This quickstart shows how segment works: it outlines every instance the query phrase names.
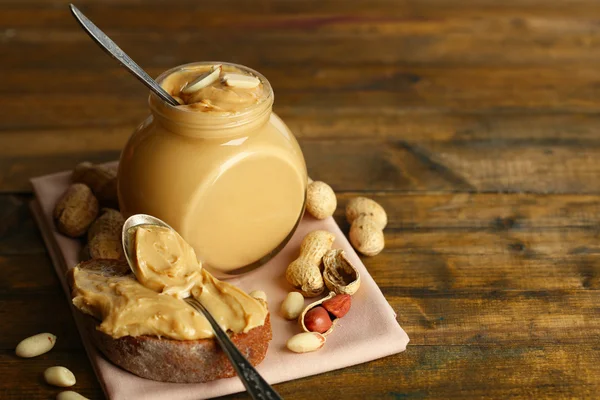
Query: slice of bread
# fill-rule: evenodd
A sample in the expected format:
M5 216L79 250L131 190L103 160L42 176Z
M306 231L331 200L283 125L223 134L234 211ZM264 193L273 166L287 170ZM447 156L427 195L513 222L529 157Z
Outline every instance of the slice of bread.
M235 372L228 359L214 338L191 340L175 340L153 336L127 336L116 339L111 336L99 331L96 326L101 322L86 314L86 328L94 344L110 361L124 369L141 377L158 381L184 383L197 383L235 376ZM264 325L256 327L245 333L236 334L229 332L231 340L252 365L258 365L265 357L272 334L269 315L267 315ZM126 263L114 260L93 259L79 264L78 268L92 270L108 276L121 276L131 273ZM69 283L73 288L73 274L69 272Z

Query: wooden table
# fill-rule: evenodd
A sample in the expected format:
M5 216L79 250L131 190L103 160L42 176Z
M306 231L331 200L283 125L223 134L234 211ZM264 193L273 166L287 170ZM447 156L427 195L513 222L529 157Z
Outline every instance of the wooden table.
M275 110L289 125L302 143L311 176L332 184L342 206L353 196L366 195L380 202L390 214L384 253L364 260L412 340L405 353L361 365L275 386L286 399L520 398L597 398L600 388L600 48L600 3L596 0L344 0L336 2L317 0L198 1L80 0L78 6L153 75L179 64L200 60L228 60L256 68L269 78L276 92ZM40 374L49 365L66 364L77 374L77 390L93 399L103 395L86 357L45 248L27 207L31 194L29 177L69 169L82 160L100 161L115 160L133 128L147 114L146 90L100 51L77 26L63 0L3 0L0 6L0 237L0 399L49 399L59 391L44 384ZM24 337L43 331L55 332L60 339L54 351L31 361L16 358L13 347ZM336 218L346 230L340 206Z

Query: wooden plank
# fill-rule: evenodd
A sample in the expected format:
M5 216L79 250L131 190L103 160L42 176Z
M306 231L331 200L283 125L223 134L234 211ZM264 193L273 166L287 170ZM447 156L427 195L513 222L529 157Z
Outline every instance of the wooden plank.
M484 346L472 345L468 346L412 346L404 353L376 361L286 383L275 385L276 390L286 399L300 399L309 398L318 392L321 399L339 399L340 390L344 392L344 399L362 399L367 392L370 398L377 399L420 398L446 398L453 399L476 398L512 398L521 399L554 397L575 398L592 398L600 388L595 377L600 371L600 359L595 345ZM78 379L75 389L91 398L100 398L101 394L98 384L94 381L91 369L81 353L53 352L36 359L28 360L17 359L11 354L0 354L0 372L7 378L1 381L0 391L5 399L38 398L56 395L60 390L44 386L39 374L47 367L58 364L66 365L73 369ZM371 377L383 375L394 378L380 379L375 386ZM224 397L230 399L246 399L246 393Z
M387 11L394 9L407 10L418 10L422 9L434 12L438 11L442 13L463 12L475 9L501 13L505 12L526 11L541 13L559 11L574 15L583 14L587 11L598 8L598 3L594 0L571 0L567 3L561 0L508 0L500 3L493 0L471 0L467 2L453 2L445 0L406 0L399 3L395 0L357 0L350 3L343 0L332 0L325 2L317 0L304 0L296 2L290 2L286 0L270 0L266 2L253 3L237 0L223 0L218 4L209 4L205 5L206 10L214 12L222 11L224 7L236 6L240 7L240 11L251 12L289 13L295 11L308 12L312 10L328 10L332 12L340 12L340 5L346 5L349 11L360 11L369 6L376 10ZM0 0L1 5L7 8L20 7L26 5L48 8L54 7L59 8L61 4L68 4L68 0ZM106 7L119 8L132 8L143 3L139 0L105 0ZM193 0L181 0L169 6L169 9L188 8L192 5L197 6L197 2ZM143 2L144 7L154 7L164 10L164 3L160 0L147 0ZM99 9L95 0L81 0L80 3L86 7Z
M458 143L490 141L518 146L525 143L554 144L556 145L581 142L591 145L595 145L600 127L600 115L592 113L561 113L548 110L531 110L527 112L516 110L471 112L399 108L395 113L366 108L361 112L354 112L350 109L338 109L334 113L328 114L323 110L311 110L289 107L276 107L279 114L297 137L303 139L315 139L374 138L394 140L402 140L409 143L452 142Z
M600 147L584 141L563 143L536 141L512 144L508 142L501 145L492 140L449 143L410 144L404 141L395 141L343 139L339 140L300 140L308 167L309 174L327 182L337 191L458 192L499 192L574 193L600 193L600 182L596 178L600 173L600 166L596 161L600 156ZM97 151L91 148L77 153L57 153L45 156L31 156L3 157L0 161L0 191L30 191L28 178L70 169L83 160L96 162L118 160L119 151Z
M487 231L500 236L505 231L508 238L515 231L534 230L533 234L542 234L544 230L550 230L549 235L574 233L584 235L588 234L593 239L597 233L597 226L600 219L600 198L596 195L477 194L428 194L366 193L361 192L337 193L339 204L335 217L342 228L347 230L348 226L344 218L344 207L350 198L360 195L367 195L382 204L387 211L389 220L388 229L388 249L392 244L396 247L402 246L402 236L410 234L412 230L453 234ZM0 228L0 255L37 254L46 252L38 231L29 213L27 196L0 195L1 223ZM581 240L580 253L592 253L595 246L586 244L585 236L572 240L574 244ZM563 241L563 237L557 237L557 241ZM393 235L399 235L397 241ZM316 174L315 179L322 178Z
M350 14L367 15L371 14L404 16L408 20L418 17L422 18L472 16L511 16L516 14L526 16L565 17L588 17L600 9L597 2L593 0L572 0L567 3L560 0L525 0L497 2L489 0L472 0L468 2L451 2L444 0L411 0L399 2L395 0L358 0L351 2L340 0L330 0L326 2L315 0L306 0L295 2L280 0L252 3L236 0L222 0L217 4L211 3L200 6L193 0L181 0L168 6L168 12L176 18L159 20L165 11L164 3L159 0L149 0L144 2L144 7L138 7L140 0L105 0L100 7L95 1L81 0L77 4L104 28L122 27L176 29L202 29L204 24L213 24L231 22L238 24L248 16L258 20L275 17L286 22L285 17L295 16L346 15ZM22 12L36 12L50 28L70 26L60 22L65 20L66 0L2 0L2 5L6 11L6 17L0 21L11 22L8 16L20 18ZM29 21L12 21L20 27L37 27ZM199 26L194 11L203 10L203 24Z
M600 75L595 69L579 67L575 78L569 69L517 68L456 68L382 67L352 68L294 66L283 71L279 68L258 66L271 80L276 92L275 110L295 129L300 137L316 137L391 136L412 141L436 139L519 138L523 135L527 138L557 137L562 131L579 138L595 139L589 132L595 132L598 122L595 83ZM20 139L14 137L21 131L54 130L86 131L103 129L131 130L150 113L146 103L147 91L126 73L113 68L107 71L85 70L76 74L71 71L12 71L6 73L8 83L0 91L0 105L7 115L0 125L0 132L12 132L12 136L0 138L7 145L0 145L0 149L17 147ZM540 126L534 123L538 115Z
M339 205L335 216L338 223L344 230L349 229L344 217L344 206L350 198L360 195L367 195L382 204L387 211L389 220L387 229L388 249L401 249L405 235L419 235L421 231L426 234L471 235L487 233L495 235L508 245L507 239L512 235L531 235L545 234L561 243L571 236L572 254L594 254L596 246L588 242L597 236L597 226L600 219L600 197L596 195L479 194L413 194L352 192L338 194ZM0 256L27 254L44 254L45 249L37 228L29 213L28 204L29 196L0 195L0 221ZM524 236L520 240L533 240ZM316 174L315 179L322 179Z
M340 226L347 227L344 217L344 206L353 197L363 195L374 199L384 207L388 216L388 229L397 229L400 234L410 230L444 230L450 233L459 229L472 230L490 230L495 231L559 229L584 228L592 234L596 232L600 215L600 198L595 195L564 195L519 193L511 194L486 193L422 194L379 193L365 193L361 191L353 193L337 193L338 205L335 216ZM318 174L313 179L323 179Z
M337 399L342 390L345 398L364 398L366 392L370 398L394 399L413 398L434 398L453 399L476 398L513 398L522 399L554 397L591 398L599 387L595 375L598 370L599 355L594 346L565 346L565 348L540 346L459 346L439 347L411 345L405 353L367 364L296 381L282 386L280 393L285 397L309 398L317 392L322 399ZM383 375L391 377L374 385L368 377Z
M386 250L378 256L364 259L364 263L382 286L388 286L393 282L400 288L407 290L418 289L443 291L478 290L488 291L505 290L557 290L600 289L600 264L597 232L568 230L551 232L466 232L462 231L421 233L386 231Z
M385 207L389 220L387 231L400 235L410 234L412 230L429 232L435 230L452 234L473 231L489 231L499 235L504 232L532 230L536 233L548 230L555 232L567 231L579 228L583 234L588 233L592 238L596 235L598 222L600 218L600 197L596 195L561 195L460 193L456 194L426 194L366 193L362 192L338 193L338 206L335 217L341 227L346 230L348 226L344 218L344 207L350 198L361 195L365 195L374 199ZM44 253L44 249L38 230L29 214L28 204L29 196L0 195L1 224L0 229L0 255ZM316 174L315 179L322 178Z
M377 34L391 36L419 35L444 40L443 36L486 36L496 41L501 36L517 40L520 33L522 40L510 41L512 45L523 42L525 38L533 39L529 46L538 46L553 40L581 34L589 36L590 30L595 28L593 14L578 8L567 14L549 7L533 10L508 9L500 11L482 7L476 8L445 10L435 7L420 7L420 3L408 7L401 3L375 4L357 4L334 8L330 7L331 2L310 8L304 5L300 8L265 12L258 4L237 4L229 6L221 4L217 10L179 2L169 7L167 19L163 6L149 4L140 9L126 4L94 5L82 9L96 24L109 33L162 32L167 36L187 37L191 34L225 38L244 34L254 36L277 33L294 38L301 32L316 33L327 36L358 36ZM0 29L11 29L6 36L15 40L38 40L71 39L77 28L66 6L32 5L22 3L5 8L0 18ZM43 20L46 36L39 35L38 26L34 23L35 19L26 18L34 12ZM474 44L482 43L482 38L472 37ZM600 11L600 6L589 4L596 12Z
M168 18L164 18L164 5L149 2L142 9L129 4L104 2L101 7L95 4L81 5L83 10L101 27L108 31L128 30L133 31L193 32L226 35L230 34L229 26L253 35L275 31L286 32L309 31L323 33L365 34L376 32L384 34L410 33L417 34L458 34L475 33L487 36L541 34L589 33L590 28L595 27L592 15L600 10L598 4L588 0L580 4L567 6L556 2L533 8L521 2L498 5L471 2L467 5L453 4L443 1L426 2L356 1L351 5L346 2L283 2L272 1L268 3L222 2L218 5L202 5L182 1L168 6ZM24 30L38 27L29 16L34 12L42 19L48 32L65 29L73 30L73 23L64 1L54 4L23 1L4 6L5 10L0 18L0 27ZM201 17L202 24L197 24Z
M434 290L416 288L388 287L382 286L382 290L398 315L398 321L408 333L413 344L424 345L488 344L507 345L524 345L528 343L574 344L593 343L597 344L600 333L600 324L595 316L598 312L600 303L600 293L596 290L559 290L545 289L530 291L505 290L501 285L496 285L496 291L491 286L484 292L448 289ZM381 286L383 281L374 274L375 278ZM444 286L443 282L437 286Z
M402 282L401 287L437 290L487 290L510 289L529 290L556 289L600 289L600 263L596 261L598 233L596 227L598 215L581 209L579 224L575 218L573 226L564 227L565 215L554 215L553 210L569 213L569 207L574 210L585 207L586 202L574 196L553 196L554 200L539 196L505 196L518 203L518 197L525 206L519 219L504 216L505 212L500 211L497 217L479 216L477 210L484 205L491 195L475 195L471 212L461 216L462 222L454 223L452 215L455 210L441 209L441 219L435 220L433 215L417 211L415 215L423 215L424 224L420 227L393 223L386 230L386 250L380 256L364 259L366 266L383 282ZM42 253L44 248L40 238L35 235L37 228L32 225L22 231L21 238L27 238L20 249L11 248L14 238L9 236L0 240L0 282L11 282L10 286L0 285L0 293L7 293L17 286L20 291L33 290L37 293L52 291L56 283L48 257ZM527 210L537 197L542 197L544 201L538 203L539 208L547 207L547 216L535 214L527 215ZM387 205L385 200L388 195L374 198ZM399 222L403 218L391 213L390 217ZM587 203L598 207L597 198ZM342 228L347 231L347 223L340 221ZM429 204L422 204L427 211Z
M582 142L569 144L539 143L500 144L493 141L478 141L462 143L415 145L402 141L391 143L351 140L347 141L334 141L302 142L310 174L330 183L335 190L444 191L566 193L596 193L600 188L595 182L600 171L596 161L600 155L600 149Z
M438 49L432 48L430 37L405 37L382 40L377 36L358 37L351 41L354 45L349 47L347 38L321 38L316 35L299 34L295 37L267 36L263 38L244 36L242 31L232 37L223 37L216 43L205 36L196 34L178 35L176 47L172 41L155 32L125 33L107 31L109 35L137 62L145 68L153 67L167 69L180 64L204 59L225 60L250 66L271 65L285 66L302 64L311 65L377 64L420 63L433 61L439 56ZM25 68L42 64L48 69L67 69L74 70L114 67L114 61L105 55L81 32L75 30L68 34L45 35L38 31L20 32L6 39L0 51L0 56L4 61L1 69L6 70ZM448 55L443 61L464 63L465 59ZM591 62L597 59L589 48L583 61ZM364 48L364 52L348 54L357 47ZM500 60L515 61L513 56L504 55ZM473 45L470 43L452 43L452 47ZM549 54L540 49L538 57ZM476 56L471 56L471 62L479 61ZM581 60L571 56L566 61ZM67 65L60 60L70 60ZM530 56L527 61L536 60ZM492 44L484 43L492 49ZM78 53L76 59L71 56ZM28 55L25 59L22 54Z
M520 191L543 193L595 193L600 187L595 186L594 181L599 172L597 160L600 155L600 149L582 142L576 143L551 143L512 145L508 143L495 145L492 140L466 144L419 146L409 146L410 152L423 155L423 160L449 171L460 181L464 182L480 191ZM400 147L403 151L406 146L401 143Z
M328 100L338 100L332 105L343 108L357 107L390 109L399 104L403 110L420 109L435 109L459 111L464 114L470 111L482 112L488 109L509 109L594 110L598 107L595 84L600 76L598 70L582 64L568 67L443 67L386 65L360 66L295 65L284 69L265 64L256 66L270 81L276 93L276 104L285 108L292 106L291 100L301 96L308 96L297 107L314 107L319 105L323 96ZM77 101L84 102L96 99L97 106L112 107L124 101L131 104L144 102L148 91L126 72L112 65L109 69L85 69L76 73L67 69L55 70L25 68L21 70L7 72L7 83L0 88L0 104L4 107L9 106L14 95L18 94L21 102L17 103L24 109L42 102L49 108L59 106L61 100L70 104ZM349 92L367 94L374 100L394 93L394 102L387 104L381 101L363 105L355 96L348 96ZM150 68L149 73L156 77L163 72L163 68ZM573 74L573 68L577 69L577 74Z
M431 105L424 105L416 93L400 95L388 105L385 100L395 96L395 92L350 90L346 92L334 91L327 96L337 108L333 110L321 101L317 92L288 91L278 95L274 109L300 138L346 138L363 137L398 138L413 142L433 140L450 140L465 141L481 139L513 139L513 143L521 139L526 140L547 138L546 143L563 144L558 139L576 139L594 141L599 118L592 104L579 108L577 99L573 98L572 107L554 108L549 103L531 108L527 105L528 100L514 107L495 109L495 100L481 98L482 103L477 105L478 97L468 98L463 111L453 108L450 97L433 99ZM12 149L13 138L23 133L55 132L59 141L62 132L81 132L84 145L87 133L118 130L124 135L129 135L150 113L146 104L147 93L139 86L139 95L132 98L98 94L62 95L48 94L45 102L40 96L24 95L21 103L9 103L9 94L0 95L0 104L10 112L0 124L1 151L7 146ZM505 93L507 97L497 103L516 104L519 100L512 100L509 93ZM366 100L357 102L350 99L365 94ZM32 115L32 109L38 107L36 113ZM536 117L541 121L535 126ZM438 96L432 91L430 96ZM531 98L532 104L538 100ZM411 100L405 96L414 96Z
M459 144L468 142L481 143L487 141L507 145L537 144L542 145L577 145L595 146L598 142L597 133L600 129L600 114L510 113L503 114L487 113L460 113L437 111L411 110L395 115L368 111L358 114L340 111L328 115L322 110L308 111L300 109L278 107L280 115L298 139L307 140L369 139L384 141L402 141L418 144L438 142ZM131 134L136 123L99 126L83 126L69 127L66 120L64 127L44 128L40 125L29 128L16 128L0 130L0 155L6 157L49 155L60 153L79 153L91 150L120 152ZM138 110L140 120L145 117L144 111Z
M200 59L227 60L251 66L269 65L283 67L300 64L310 66L335 65L407 64L457 66L474 65L492 67L500 65L527 66L565 65L598 62L597 50L600 44L592 21L539 19L516 17L480 22L467 19L458 21L438 31L439 21L409 22L399 18L380 28L373 28L368 24L346 27L340 32L321 32L313 28L314 22L309 19L297 30L288 30L285 25L274 31L257 32L249 35L246 29L231 25L206 32L189 31L172 33L169 40L168 31L159 28L139 31L107 29L107 33L142 66L166 68ZM69 69L73 71L88 68L101 69L114 66L114 61L104 55L75 24L69 14L64 13L64 23L71 26L70 30L5 29L0 54L3 60L2 69L9 70L43 65L48 69ZM585 32L572 27L588 26ZM218 35L218 41L210 39Z
M455 175L452 171L430 161L429 157L414 152L409 147L391 146L385 143L366 141L320 141L318 142L303 142L302 146L309 170L309 174L320 177L331 184L334 189L341 191L365 189L372 190L440 190L444 191L465 190L474 190L474 186L464 178ZM30 191L28 180L31 177L72 169L77 163L86 160L97 162L110 161L118 159L119 151L100 152L93 150L72 154L55 154L46 156L20 157L6 157L0 160L0 183L2 191Z

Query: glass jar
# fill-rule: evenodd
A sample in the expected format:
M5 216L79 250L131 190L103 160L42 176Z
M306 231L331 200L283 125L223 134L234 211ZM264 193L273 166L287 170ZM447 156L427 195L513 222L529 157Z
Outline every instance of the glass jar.
M269 82L259 73L243 66L219 62L224 70L239 71L259 78L262 84L262 95L258 102L237 112L221 113L200 112L169 105L152 93L149 98L150 115L133 133L121 154L118 176L119 199L121 211L125 217L139 213L149 214L162 219L178 231L187 242L191 244L204 267L220 277L235 275L249 271L265 263L277 253L291 237L303 214L306 195L307 179L306 165L300 148L292 133L280 118L272 112L274 96ZM218 64L213 62L187 64L165 72L156 80L161 83L172 74Z

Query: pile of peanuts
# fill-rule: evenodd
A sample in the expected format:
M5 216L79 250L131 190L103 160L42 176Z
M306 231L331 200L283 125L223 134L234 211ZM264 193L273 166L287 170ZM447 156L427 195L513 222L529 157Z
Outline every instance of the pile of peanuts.
M304 332L295 335L288 340L287 345L288 349L297 353L304 353L318 350L324 346L327 335L332 332L336 322L347 314L351 306L351 296L357 290L360 283L360 277L356 269L345 256L344 251L331 249L335 236L330 232L320 230L311 232L305 236L301 245L299 257L290 264L286 271L286 279L297 291L289 293L281 305L281 315L288 320L297 320ZM363 255L372 256L379 254L383 249L385 244L383 230L387 224L387 216L384 209L373 200L363 197L357 197L350 200L346 207L346 218L350 224L349 239L353 247ZM306 211L317 219L324 219L332 216L337 206L337 200L333 189L324 182L308 180ZM326 285L331 291L330 295L305 307L303 298L317 296L323 293ZM349 283L340 277L348 277L349 273L353 276ZM328 267L333 270L328 276Z

